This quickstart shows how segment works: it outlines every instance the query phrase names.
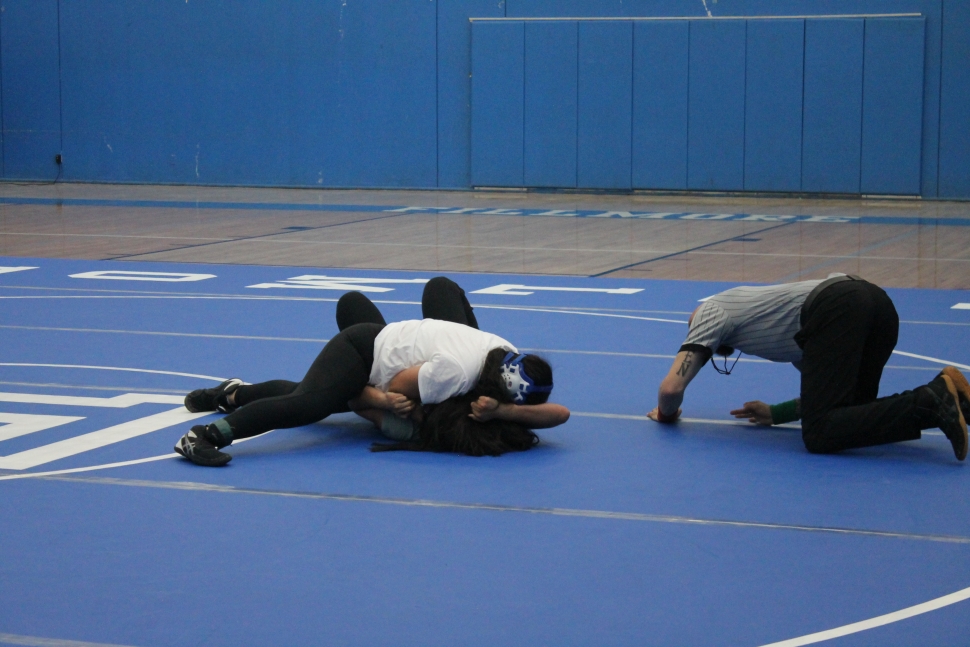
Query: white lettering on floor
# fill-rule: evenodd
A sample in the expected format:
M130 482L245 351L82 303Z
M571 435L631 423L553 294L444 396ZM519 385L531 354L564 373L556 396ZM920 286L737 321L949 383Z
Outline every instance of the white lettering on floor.
M642 292L643 288L615 288L611 289L601 288L548 287L546 286L532 286L513 284L501 284L478 290L472 291L471 294L482 294L524 296L530 295L537 291L587 292L593 292L613 294L622 294L627 295Z
M190 282L204 280L217 277L216 275L208 274L182 273L135 271L91 271L68 275L72 278L85 279L96 279L165 282Z
M394 288L377 286L373 284L427 284L428 279L361 278L347 277L333 277L322 275L303 275L271 283L263 283L247 286L249 288L284 288L349 291L372 292L380 293L393 291Z

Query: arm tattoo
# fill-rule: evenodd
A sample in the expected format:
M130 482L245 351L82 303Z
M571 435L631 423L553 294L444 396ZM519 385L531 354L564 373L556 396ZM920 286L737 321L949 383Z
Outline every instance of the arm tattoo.
M677 372L677 375L686 377L687 374L692 364L692 360L693 352L687 350L687 354Z

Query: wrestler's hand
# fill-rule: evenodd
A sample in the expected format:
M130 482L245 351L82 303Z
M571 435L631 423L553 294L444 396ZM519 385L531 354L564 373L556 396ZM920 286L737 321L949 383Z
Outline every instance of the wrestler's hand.
M678 408L677 412L672 417L663 415L660 411L659 407L656 407L648 413L647 417L657 422L666 423L672 423L679 419L683 409Z
M385 395L385 409L393 413L397 416L406 419L414 408L415 403L402 394L388 391Z
M468 415L475 420L481 422L485 422L497 417L500 403L495 399L484 396L480 396L476 401L471 403L472 413Z
M731 410L730 414L737 418L742 419L747 418L753 424L768 426L773 424L770 405L760 401L745 402L742 409Z

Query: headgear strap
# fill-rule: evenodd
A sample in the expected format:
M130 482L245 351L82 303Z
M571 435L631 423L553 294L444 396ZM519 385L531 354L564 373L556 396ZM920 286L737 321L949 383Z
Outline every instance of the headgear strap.
M526 355L508 352L504 358L501 369L501 376L508 392L515 402L519 403L524 402L526 397L532 393L548 393L552 391L554 385L536 386L533 380L526 372L522 363Z

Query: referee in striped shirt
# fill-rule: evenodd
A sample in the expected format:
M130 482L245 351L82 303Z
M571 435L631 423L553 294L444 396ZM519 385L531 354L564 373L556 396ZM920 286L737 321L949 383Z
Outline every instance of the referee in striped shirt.
M731 414L763 426L801 420L804 445L812 453L829 453L854 448L919 439L923 429L940 428L950 441L957 459L965 460L968 444L966 417L970 417L970 384L955 367L947 367L927 385L884 398L877 398L882 371L896 345L899 319L891 299L882 289L860 278L836 273L827 279L766 286L733 288L709 298L690 315L689 332L658 392L658 406L647 415L656 422L671 423L678 419L686 387L713 354L730 355L736 350L777 362L791 362L801 373L800 398L772 406L753 400Z

